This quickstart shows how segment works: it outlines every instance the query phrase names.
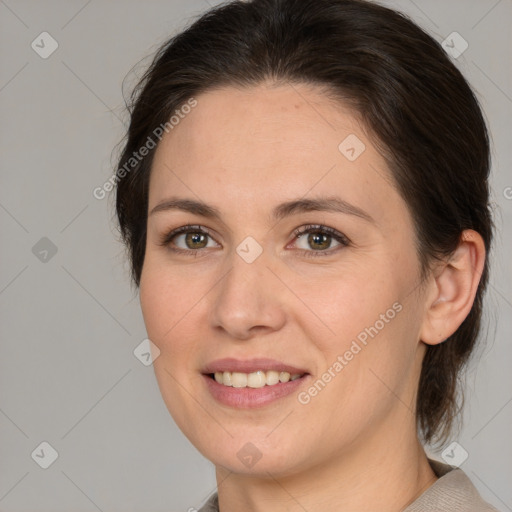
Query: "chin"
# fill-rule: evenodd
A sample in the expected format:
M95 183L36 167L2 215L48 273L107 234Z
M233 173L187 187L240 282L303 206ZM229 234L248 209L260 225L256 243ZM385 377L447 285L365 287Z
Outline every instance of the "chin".
M256 454L251 461L248 455L244 455L245 461L241 461L237 455L233 456L226 456L226 454L211 453L209 456L205 455L215 466L236 474L245 475L262 478L282 478L296 473L300 466L292 464L290 460L282 460L288 458L284 455L270 456L262 454L260 459Z
M253 436L249 430L238 436L231 437L224 433L221 439L189 439L199 452L216 466L234 473L268 478L270 473L273 477L281 477L293 474L306 465L311 458L305 454L303 449L299 452L297 446L304 447L302 442L297 441L287 446L285 440L276 436L274 440L264 439L269 430L264 434L258 433Z

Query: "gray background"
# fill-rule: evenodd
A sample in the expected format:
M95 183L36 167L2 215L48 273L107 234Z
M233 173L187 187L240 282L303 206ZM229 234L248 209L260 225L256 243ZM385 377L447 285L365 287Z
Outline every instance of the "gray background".
M214 466L200 455L176 427L161 398L151 366L145 367L132 353L146 335L136 293L130 288L128 270L114 226L112 200L96 200L91 193L113 173L111 151L122 135L127 118L123 111L121 83L132 67L195 16L217 2L203 0L127 1L97 0L55 1L0 0L0 127L1 133L0 244L0 512L120 511L183 511L200 506L215 487ZM512 208L511 142L512 86L510 61L512 0L403 0L383 3L403 10L440 41L457 30L470 46L455 62L478 91L493 137L493 200L496 206L497 237L485 324L490 340L480 351L480 363L468 371L466 422L456 439L470 455L462 466L486 499L502 510L512 510L512 444L509 437L512 417L511 334L511 226ZM42 469L30 455L44 440L56 449L60 457L47 469ZM50 58L42 59L30 45L45 30L60 44ZM148 63L148 58L129 75L128 88ZM44 258L45 236L58 248Z

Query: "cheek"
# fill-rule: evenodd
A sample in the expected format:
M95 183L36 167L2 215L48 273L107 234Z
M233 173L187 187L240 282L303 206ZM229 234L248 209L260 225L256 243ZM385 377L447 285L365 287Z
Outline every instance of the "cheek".
M377 331L385 331L396 315L396 305L394 310L393 305L399 302L401 283L393 280L391 273L383 271L380 276L374 273L375 268L359 269L346 267L345 271L322 275L317 274L316 278L306 280L302 276L293 282L294 291L303 304L298 306L296 310L298 320L310 331L312 338L321 345L322 349L338 351L348 347L353 339L359 338L363 343L369 335L367 331L377 323ZM299 309L303 314L299 315Z
M411 406L409 397L415 381L413 377L416 346L409 332L411 319L399 302L391 302L386 299L381 303L376 300L362 308L350 301L342 302L345 309L341 312L333 312L330 323L336 334L326 338L317 336L313 338L322 356L322 363L310 387L305 390L307 396L301 395L301 403L308 402L309 411L316 420L316 428L321 429L323 424L329 424L329 431L339 433L334 435L348 442L357 438L361 433L378 424L393 410L407 404ZM384 315L385 320L380 319L380 314Z
M174 269L158 263L156 259L150 256L145 262L140 281L140 299L142 312L149 338L162 350L169 350L169 340L173 339L173 345L180 342L176 336L186 316L200 300L205 291L198 280L194 279L186 269Z
M317 378L330 383L323 387L322 382L317 386L326 401L330 403L339 413L338 406L351 411L350 417L361 416L361 421L371 417L393 400L393 392L399 392L408 381L414 363L417 344L416 340L419 323L418 309L412 295L408 297L414 276L414 270L411 265L381 264L380 268L374 265L357 272L318 279L315 286L296 283L299 296L305 297L309 312L305 315L295 315L308 337L321 355L321 363L317 370ZM339 419L347 418L346 414L340 414ZM321 393L311 389L313 395Z
M190 403L190 396L184 391L183 382L187 389L191 389L188 380L190 369L190 357L198 350L190 336L190 327L187 323L188 315L198 301L199 290L193 288L194 279L190 279L186 271L175 272L156 263L150 256L145 262L140 283L140 303L148 337L160 349L160 356L154 360L153 366L162 397L170 413L182 431L187 432L186 420L194 415L194 403Z
M413 248L397 239L397 243L373 254L349 254L344 262L343 268L329 276L323 275L317 286L303 286L300 292L307 300L307 302L329 328L328 333L331 339L339 340L337 351L357 340L363 345L373 339L395 345L401 349L400 344L408 339L401 330L404 323L412 327L417 322L416 305L412 298L416 294L412 293L417 284L417 271Z

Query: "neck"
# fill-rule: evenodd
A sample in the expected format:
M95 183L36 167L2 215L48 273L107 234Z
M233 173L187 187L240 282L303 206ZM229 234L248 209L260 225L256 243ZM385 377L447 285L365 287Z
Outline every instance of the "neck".
M363 440L358 446L354 445L342 453L334 453L318 467L309 466L307 470L283 477L269 473L265 475L236 474L218 466L216 470L220 512L237 512L244 510L255 512L281 511L294 512L333 512L341 510L360 511L376 510L387 512L402 510L420 496L437 479L430 466L424 451L417 437L414 422L408 428L410 435L404 435L403 430L390 428L386 433L382 426Z

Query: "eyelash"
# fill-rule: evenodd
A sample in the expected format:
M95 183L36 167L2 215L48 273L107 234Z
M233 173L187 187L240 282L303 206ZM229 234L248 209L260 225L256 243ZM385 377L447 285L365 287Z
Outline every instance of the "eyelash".
M323 225L317 225L309 224L293 230L293 234L298 238L303 235L312 233L328 235L341 244L338 247L324 251L304 250L300 250L305 257L318 257L327 256L349 245L350 241L346 236L334 229ZM192 225L188 224L175 229L163 235L159 241L159 245L169 247L170 250L176 253L197 257L203 249L185 249L170 247L172 240L177 236L181 234L198 233L206 235L213 239L209 232L199 225Z

